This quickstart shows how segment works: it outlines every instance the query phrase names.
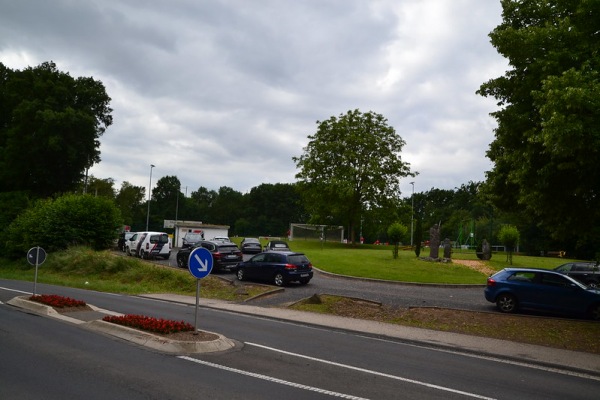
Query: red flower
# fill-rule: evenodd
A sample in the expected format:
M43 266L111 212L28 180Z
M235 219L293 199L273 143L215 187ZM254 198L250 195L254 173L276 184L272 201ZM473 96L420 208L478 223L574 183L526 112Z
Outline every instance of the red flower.
M192 325L184 321L176 321L161 319L139 315L133 315L129 314L122 316L104 316L103 321L109 322L147 331L165 334L180 332L191 331L195 329Z
M77 300L67 297L56 295L34 295L29 298L29 300L37 302L48 305L54 308L78 307L87 305L84 301Z

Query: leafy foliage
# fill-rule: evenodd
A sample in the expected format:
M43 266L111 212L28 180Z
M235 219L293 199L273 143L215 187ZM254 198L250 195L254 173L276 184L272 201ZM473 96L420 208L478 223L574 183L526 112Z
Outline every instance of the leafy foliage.
M55 200L41 200L21 214L14 220L4 233L5 252L9 255L17 257L26 253L28 249L34 246L44 247L48 252L67 248L68 246L84 244L89 245L96 249L108 248L116 237L118 228L122 223L120 213L111 200L101 197L95 197L88 195L70 195L62 196Z
M600 165L597 161L600 155L600 83L598 71L600 66L600 37L598 33L598 21L600 17L600 1L542 0L512 1L504 0L503 5L503 22L490 33L491 41L498 52L507 58L511 67L504 76L492 79L481 86L479 94L496 98L500 109L492 114L497 122L496 137L487 154L495 167L487 174L489 191L495 204L503 210L521 209L521 219L529 218L559 241L567 243L583 257L589 257L600 244Z
M389 226L387 232L389 238L394 247L393 250L393 257L394 259L398 258L399 245L402 240L405 239L409 229L404 225L400 223L396 222Z
M500 230L498 237L499 241L506 246L507 254L507 260L512 266L512 254L514 250L519 242L520 236L518 229L514 226L510 225L504 225Z
M321 122L317 120L318 128L316 134L308 136L309 142L301 156L292 158L300 171L296 176L299 181L305 204L311 214L311 223L326 223L328 217L343 219L349 225L351 242L355 241L355 228L364 210L380 208L392 199L398 200L400 178L415 175L410 172L409 165L401 160L400 153L405 143L382 115L373 112L361 113L358 109Z
M110 100L102 83L91 78L71 78L68 73L60 72L52 62L47 62L35 67L22 70L11 70L0 63L0 177L0 191L26 191L37 197L45 197L75 189L85 169L100 161L99 138L112 122Z

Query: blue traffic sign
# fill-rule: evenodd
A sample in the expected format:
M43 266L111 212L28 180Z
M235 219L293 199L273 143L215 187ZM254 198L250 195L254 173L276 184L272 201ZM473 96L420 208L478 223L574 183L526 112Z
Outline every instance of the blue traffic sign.
M213 257L211 252L207 249L202 247L198 247L191 251L188 261L188 267L189 271L192 275L198 279L201 279L209 275L212 270L213 266Z
M29 250L27 254L27 261L32 265L39 265L43 264L46 258L46 253L44 249L38 246L39 247L34 247Z

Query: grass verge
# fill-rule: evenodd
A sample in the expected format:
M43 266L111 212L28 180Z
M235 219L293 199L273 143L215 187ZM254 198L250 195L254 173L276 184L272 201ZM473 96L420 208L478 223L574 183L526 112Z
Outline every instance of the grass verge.
M44 264L38 267L38 282L55 285L73 287L113 293L131 294L168 293L195 296L197 280L185 269L176 269L152 264L136 258L118 255L108 251L97 252L85 247L74 247L65 251L55 253L49 256ZM210 275L201 281L201 297L237 301L242 301L271 289L267 286L250 284L236 285L215 275ZM35 268L24 261L13 261L1 260L0 265L0 278L33 281Z
M586 321L506 315L498 313L482 313L452 310L414 308L407 310L393 309L364 302L357 302L351 299L320 296L324 299L318 304L297 304L293 308L313 312L320 312L437 330L483 336L580 351L599 353L600 323ZM157 266L135 258L117 255L108 251L96 252L86 248L77 247L49 255L45 263L39 267L38 282L115 293L135 294L154 293L170 293L195 296L197 280L186 270ZM356 249L346 245L292 242L292 250L305 252L317 267L340 274L417 282L439 282L441 275L443 283L485 283L486 275L459 265L426 262L417 259L412 251L403 251L399 259L393 260L390 246L367 246ZM244 284L236 285L211 275L201 281L201 296L238 302L272 289L261 285ZM16 261L0 260L0 278L33 281L35 269L24 260ZM513 256L513 266L531 266L550 268L567 260ZM455 258L475 260L474 252L454 253ZM501 269L508 265L499 260L485 264L495 269Z
M517 342L590 353L600 354L600 343L598 339L600 332L600 322L551 318L523 315L515 315L434 308L421 308L397 309L359 300L327 295L313 297L290 307L297 310L336 315L435 330L465 334L507 340Z

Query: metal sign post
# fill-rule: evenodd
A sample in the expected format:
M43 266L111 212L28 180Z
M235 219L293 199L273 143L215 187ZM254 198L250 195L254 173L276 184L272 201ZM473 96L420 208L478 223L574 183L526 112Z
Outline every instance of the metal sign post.
M200 292L200 280L209 275L213 267L213 257L211 252L207 249L202 247L198 247L191 251L188 260L188 268L191 275L197 278L196 299L195 321L194 323L195 329L193 334L198 335L198 324L197 326L199 304Z
M30 249L27 254L27 260L31 265L35 265L34 287L33 291L33 295L36 295L37 284L38 268L39 265L43 264L46 258L46 253L44 249L38 246Z

